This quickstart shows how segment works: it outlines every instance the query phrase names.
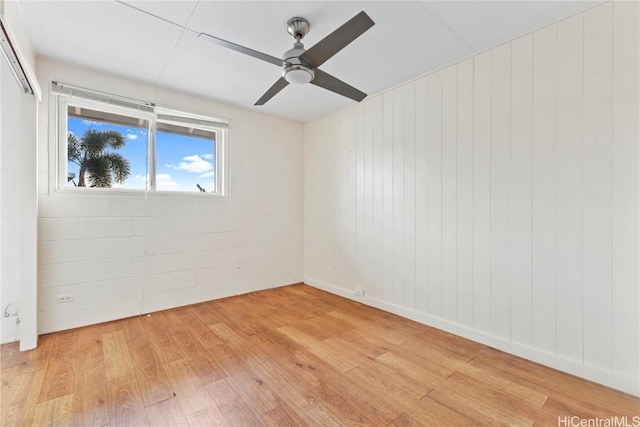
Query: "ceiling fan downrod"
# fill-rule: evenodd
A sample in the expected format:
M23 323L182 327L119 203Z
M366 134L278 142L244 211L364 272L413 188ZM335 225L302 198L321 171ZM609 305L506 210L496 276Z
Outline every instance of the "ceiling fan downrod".
M311 82L315 77L315 73L313 67L308 63L299 57L305 52L304 46L300 40L307 34L310 28L309 22L305 19L300 17L295 17L288 20L287 25L287 30L296 40L292 49L286 51L283 58L284 64L282 76L287 82L297 84L305 84Z

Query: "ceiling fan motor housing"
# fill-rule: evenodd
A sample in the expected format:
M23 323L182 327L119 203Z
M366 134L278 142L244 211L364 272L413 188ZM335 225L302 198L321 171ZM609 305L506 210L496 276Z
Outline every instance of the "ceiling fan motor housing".
M315 77L315 73L313 67L301 58L300 57L305 51L303 44L297 40L293 48L287 51L283 56L284 66L282 74L282 77L290 83L301 84L305 84L311 82Z

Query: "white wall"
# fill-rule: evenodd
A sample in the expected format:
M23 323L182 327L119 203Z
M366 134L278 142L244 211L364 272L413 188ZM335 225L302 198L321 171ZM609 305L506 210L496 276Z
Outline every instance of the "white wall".
M368 295L361 301L640 396L640 328L639 241L638 2L618 2L605 4L411 82L305 126L305 282L354 299L353 289L361 285Z
M20 203L18 181L16 177L19 172L20 154L20 141L19 136L20 110L11 107L19 104L21 96L21 90L9 67L5 57L0 52L0 189L0 286L1 334L0 338L2 343L19 340L20 308L20 235L20 222L19 207Z
M302 281L303 219L303 128L300 124L205 101L201 99L47 59L38 59L37 72L43 91L43 101L40 106L40 193L38 228L39 332L45 333ZM183 194L176 196L155 193L117 194L80 194L68 191L56 191L52 186L55 164L55 128L50 101L53 97L49 92L51 80L135 98L186 111L229 118L229 197L217 198L199 194ZM73 292L75 300L69 303L56 303L56 295Z
M34 75L34 61L33 50L24 30L24 20L16 2L0 0L0 17L19 61L28 78L35 95L25 94L12 73L9 64L3 56L1 69L0 146L0 310L0 343L20 340L20 350L27 350L35 347L37 343L36 231L37 227L37 155L36 128L37 100L40 90Z

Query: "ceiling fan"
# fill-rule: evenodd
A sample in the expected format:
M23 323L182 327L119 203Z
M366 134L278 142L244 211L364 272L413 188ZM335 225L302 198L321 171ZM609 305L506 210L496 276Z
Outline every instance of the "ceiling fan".
M287 31L296 39L292 49L285 52L282 59L227 41L205 33L201 33L197 36L219 45L276 65L282 67L282 75L254 105L263 105L290 83L301 84L310 83L359 102L368 95L323 71L317 68L373 26L374 22L366 13L362 11L309 49L305 50L301 41L310 29L310 24L306 19L299 17L291 18L287 23Z

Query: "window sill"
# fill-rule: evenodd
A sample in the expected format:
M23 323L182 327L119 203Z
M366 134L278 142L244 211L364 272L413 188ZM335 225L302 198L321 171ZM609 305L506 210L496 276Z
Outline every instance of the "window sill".
M114 197L167 198L228 198L228 195L223 194L196 192L168 191L151 191L140 189L118 189L96 188L84 188L80 187L68 188L59 188L54 190L54 194L65 195L63 196L78 195L93 197Z

